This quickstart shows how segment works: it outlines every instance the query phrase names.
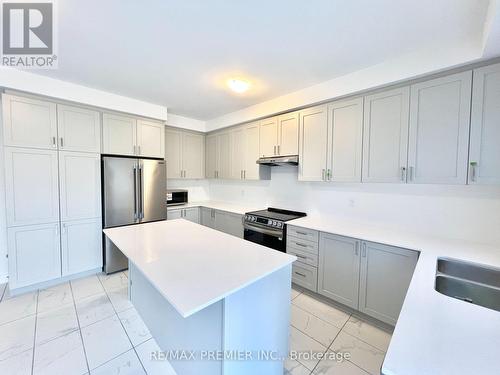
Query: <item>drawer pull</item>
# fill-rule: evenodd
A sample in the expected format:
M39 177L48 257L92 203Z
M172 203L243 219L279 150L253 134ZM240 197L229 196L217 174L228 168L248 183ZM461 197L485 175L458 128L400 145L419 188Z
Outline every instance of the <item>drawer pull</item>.
M296 256L303 259L307 259L307 257L302 255L297 254L293 254Z
M307 235L307 233L298 231L295 232L298 234L303 235Z
M307 277L305 274L295 271L294 273L299 276L304 277L304 278Z
M296 242L294 243L298 246L307 248L308 246L304 244Z

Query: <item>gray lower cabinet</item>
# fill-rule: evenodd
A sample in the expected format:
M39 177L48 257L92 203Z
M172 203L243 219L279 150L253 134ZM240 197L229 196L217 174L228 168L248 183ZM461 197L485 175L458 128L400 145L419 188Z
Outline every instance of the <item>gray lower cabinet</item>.
M215 229L228 234L241 238L243 238L243 224L242 219L243 219L242 215L228 212L220 211L215 211Z
M167 214L167 218L168 220L179 219L181 218L195 223L200 223L200 212L199 214L200 209L197 207L192 207L190 208L182 208L170 210L168 210Z
M203 225L211 228L215 228L215 210L210 208L205 207L201 207L200 209L200 213L201 223Z
M292 282L300 286L313 291L317 291L317 268L297 261L293 263L292 270Z
M394 326L398 317L418 259L418 253L414 251L370 242L363 242L361 252L360 286L359 293L359 310L364 313Z
M318 293L357 310L358 307L359 273L360 266L359 255L360 241L351 238L325 233L320 233L319 246L319 263L318 286Z

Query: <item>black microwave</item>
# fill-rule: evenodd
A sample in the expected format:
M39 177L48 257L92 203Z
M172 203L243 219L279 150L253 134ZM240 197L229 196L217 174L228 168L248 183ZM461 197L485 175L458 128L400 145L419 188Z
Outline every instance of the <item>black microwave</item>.
M180 205L188 203L188 192L187 190L183 190L177 189L179 190L167 190L167 205L171 206L174 205Z

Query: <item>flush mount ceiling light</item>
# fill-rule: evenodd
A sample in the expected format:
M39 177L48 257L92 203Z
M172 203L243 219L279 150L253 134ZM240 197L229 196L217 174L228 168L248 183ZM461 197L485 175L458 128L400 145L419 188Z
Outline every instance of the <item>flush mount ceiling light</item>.
M229 79L227 82L228 87L233 91L237 93L242 93L246 92L249 88L251 84L247 81L242 80L238 79Z

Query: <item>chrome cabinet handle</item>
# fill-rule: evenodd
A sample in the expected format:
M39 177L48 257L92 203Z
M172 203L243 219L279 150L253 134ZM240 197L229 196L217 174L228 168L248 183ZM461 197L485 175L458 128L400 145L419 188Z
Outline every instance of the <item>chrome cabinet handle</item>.
M356 242L355 247L355 255L358 256L359 254L359 242Z
M325 181L325 176L326 170L324 169L322 169L322 180Z
M307 233L298 231L296 231L297 234L302 235L307 235Z
M243 179L246 180L246 170L244 170L243 173Z
M363 243L363 246L362 257L366 257L366 243Z
M471 176L471 180L472 182L476 182L476 170L478 163L473 161L470 162Z
M404 181L402 182L406 181L406 167L402 166L404 167L401 167L401 181Z
M294 242L296 245L302 247L307 248L307 245L301 243L295 242Z
M293 254L296 256L303 259L307 259L307 257L302 255L297 254Z
M327 169L327 180L329 180L330 182L331 178L331 170L329 169Z
M308 277L304 274L296 271L293 273L299 276L306 278L304 277Z
M277 154L280 155L280 145L277 145Z
M60 146L63 147L64 147L63 137L60 137Z
M56 138L54 135L52 138L52 143L53 147L56 147Z
M276 144L274 147L274 152L273 152L275 156L276 154Z

